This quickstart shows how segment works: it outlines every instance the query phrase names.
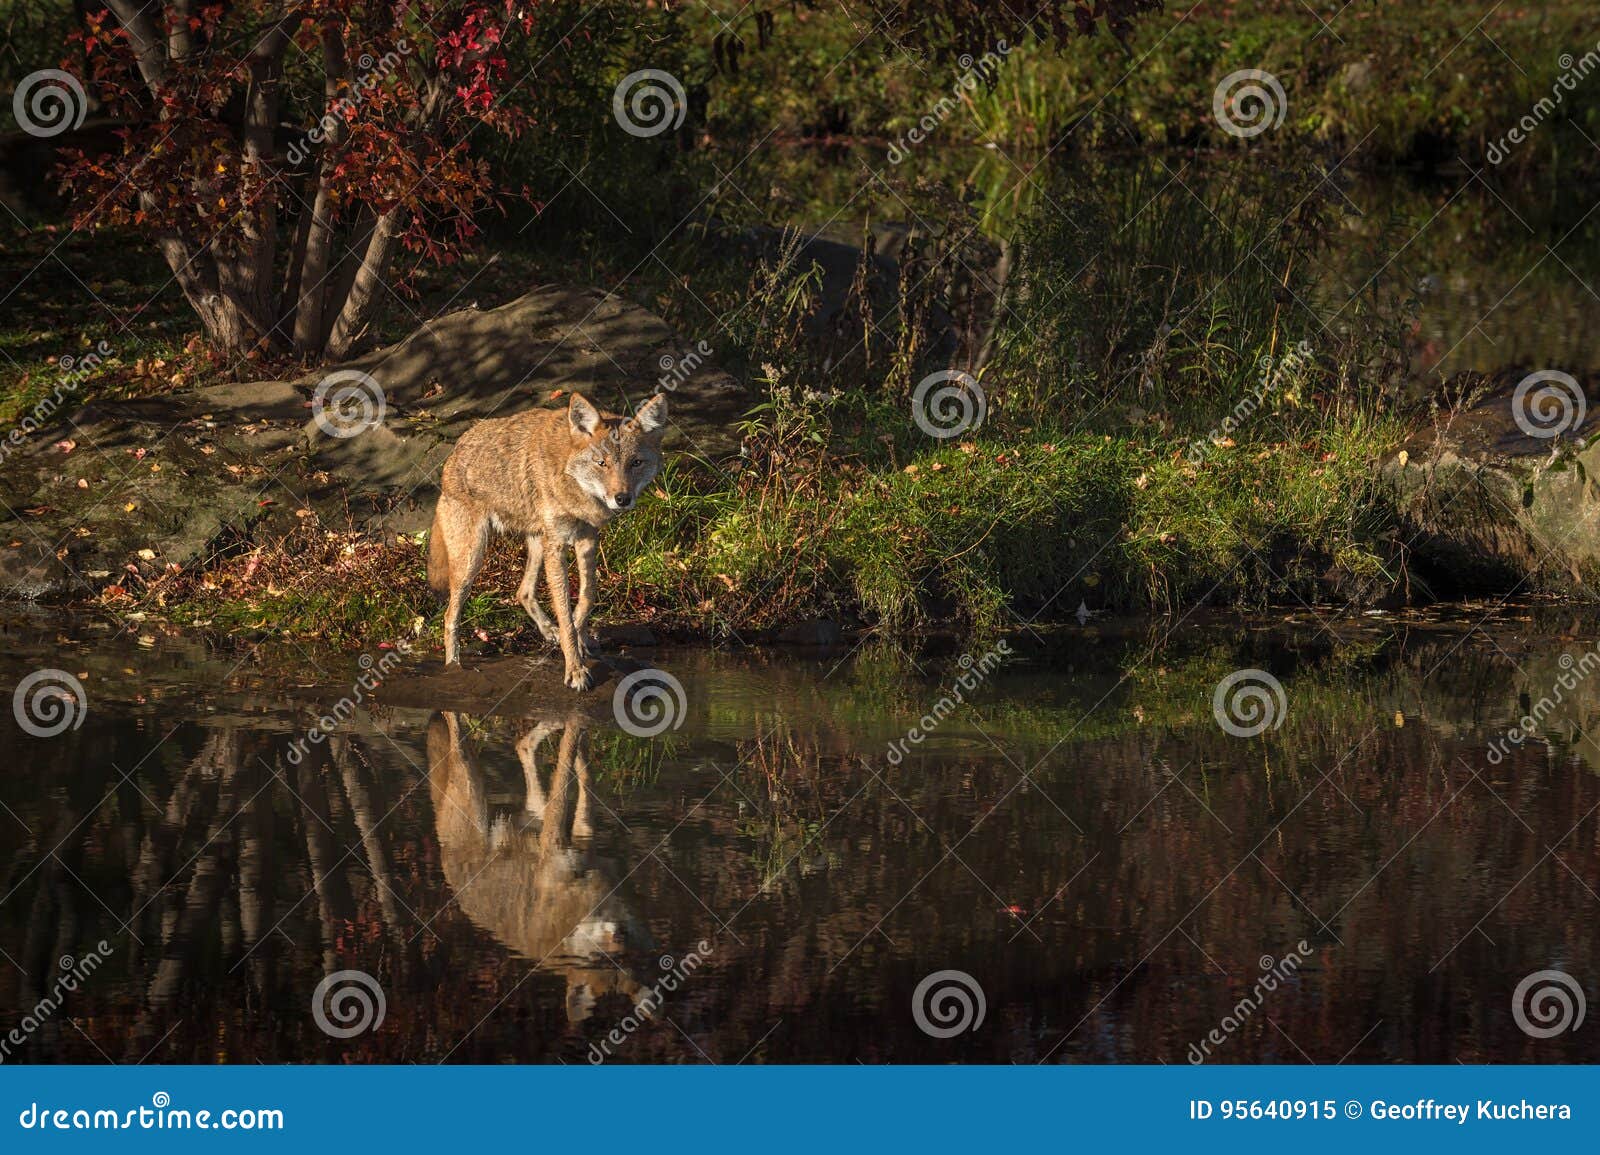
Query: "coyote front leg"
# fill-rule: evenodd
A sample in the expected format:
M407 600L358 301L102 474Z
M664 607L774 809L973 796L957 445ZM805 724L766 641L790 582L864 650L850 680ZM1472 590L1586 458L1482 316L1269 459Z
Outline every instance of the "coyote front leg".
M540 781L536 758L538 748L550 735L559 731L561 726L552 722L540 722L529 732L523 735L515 745L515 750L524 773L525 787L525 811L535 819L543 819L546 808L546 795Z
M569 597L568 575L564 555L564 546L555 533L545 535L544 561L546 582L549 588L565 665L565 684L574 690L585 691L594 686L594 676L584 663L577 640Z
M559 641L559 635L554 622L538 599L540 571L543 564L542 534L530 534L526 536L527 560L524 575L516 597L533 620L542 637L549 642L555 643Z
M579 652L582 657L588 658L595 646L586 628L593 607L597 566L598 533L592 532L577 537L574 542L574 551L579 580L578 598L574 614L574 632Z

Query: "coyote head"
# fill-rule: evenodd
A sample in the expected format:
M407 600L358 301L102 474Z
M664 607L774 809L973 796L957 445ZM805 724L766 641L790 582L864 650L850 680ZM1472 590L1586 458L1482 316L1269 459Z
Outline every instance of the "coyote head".
M586 492L613 514L629 510L645 486L655 477L661 462L660 444L667 418L667 397L657 393L630 418L602 412L580 394L574 393L568 406L568 419L573 446L564 471Z

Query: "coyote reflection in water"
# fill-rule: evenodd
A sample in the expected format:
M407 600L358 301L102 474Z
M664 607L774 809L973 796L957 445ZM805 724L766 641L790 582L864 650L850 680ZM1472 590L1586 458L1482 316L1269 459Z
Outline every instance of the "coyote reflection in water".
M443 872L456 902L469 919L514 952L567 979L567 1015L573 1023L587 1018L600 998L613 991L633 1001L643 989L619 956L650 950L649 934L619 893L617 865L593 853L593 806L583 720L577 714L540 720L515 743L527 790L522 811L491 812L482 771L464 737L466 716L444 711L430 721L427 739L431 789ZM540 746L554 737L558 751L548 790L542 785L536 759Z

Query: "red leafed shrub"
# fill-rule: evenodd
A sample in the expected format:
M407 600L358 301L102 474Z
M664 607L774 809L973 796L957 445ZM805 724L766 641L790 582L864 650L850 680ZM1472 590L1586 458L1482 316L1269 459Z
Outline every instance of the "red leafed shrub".
M248 0L226 4L108 0L106 8L90 10L79 34L99 100L123 125L120 152L97 156L69 153L63 176L79 226L130 225L154 239L216 348L235 355L266 346L336 359L352 350L386 291L381 280L400 249L446 262L475 232L475 213L496 194L486 163L472 154L471 135L481 127L513 136L528 124L527 100L510 98L515 88L536 92L536 78L510 78L505 46L559 4L479 1L374 3L341 0L301 3Z

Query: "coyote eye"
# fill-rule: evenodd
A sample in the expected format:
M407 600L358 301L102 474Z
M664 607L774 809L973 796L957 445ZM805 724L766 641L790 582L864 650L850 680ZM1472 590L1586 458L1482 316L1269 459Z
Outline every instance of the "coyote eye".
M640 457L634 457L629 461L628 466L629 469L636 469L642 467L644 460Z

